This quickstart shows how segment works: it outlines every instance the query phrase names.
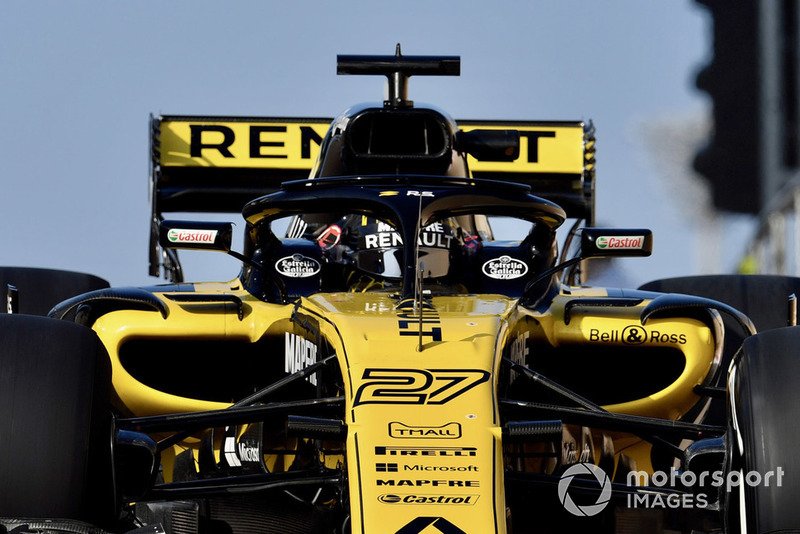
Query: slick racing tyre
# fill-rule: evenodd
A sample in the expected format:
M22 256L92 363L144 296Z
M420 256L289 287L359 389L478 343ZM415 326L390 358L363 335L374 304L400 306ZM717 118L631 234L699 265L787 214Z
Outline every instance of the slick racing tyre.
M3 304L0 308L0 313L5 313L7 309L5 296L9 285L14 286L18 292L19 307L16 313L46 316L52 307L65 299L87 292L110 287L109 283L101 278L89 274L58 270L20 267L0 267L0 290L3 296Z
M92 330L70 322L28 315L4 315L0 316L0 518L63 518L83 520L101 524L109 519L115 508L111 468L111 414L109 406L110 370L108 355Z
M728 455L725 485L731 488L725 495L726 533L755 532L797 532L800 527L800 509L796 500L800 492L800 457L797 453L797 445L800 441L800 400L797 393L797 385L800 378L800 327L788 327L768 331L748 338L735 358L729 376L729 410Z

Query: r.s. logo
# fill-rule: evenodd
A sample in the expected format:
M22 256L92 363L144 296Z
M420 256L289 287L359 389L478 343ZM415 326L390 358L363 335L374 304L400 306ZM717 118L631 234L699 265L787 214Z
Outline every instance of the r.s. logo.
M376 369L372 368L363 370L362 382L355 395L353 407L364 404L422 404L437 405L446 403L489 379L490 373L484 370L468 369L434 369L430 370L412 369Z

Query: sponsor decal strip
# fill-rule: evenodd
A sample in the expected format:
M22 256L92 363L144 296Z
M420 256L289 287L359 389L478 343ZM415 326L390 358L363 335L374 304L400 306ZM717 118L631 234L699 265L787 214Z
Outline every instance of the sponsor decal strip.
M646 343L678 344L682 345L687 343L687 337L685 333L667 333L655 330L649 331L638 325L630 325L621 330L616 330L602 331L595 328L589 329L589 341L608 343L622 343L628 345L638 345Z
M447 472L478 472L480 467L475 465L457 466L429 465L417 464L413 465L403 464L403 471L424 471L428 472L432 471ZM376 463L376 472L399 472L399 464L395 463Z
M298 335L287 332L285 332L285 372L292 374L317 363L317 358L318 348L316 344ZM304 379L313 385L317 385L317 374L312 374Z
M513 258L507 255L504 255L497 258L489 260L483 264L482 269L483 274L490 278L500 280L507 280L520 278L527 274L528 270L528 265L524 262L518 259Z
M170 229L167 234L167 237L170 242L177 243L214 243L218 232L217 230L182 229Z
M435 487L480 487L480 481L472 480L445 480L423 479L377 479L377 486L381 486L400 487L404 486L415 487L422 487L426 486Z
M406 438L453 439L461 437L461 425L456 422L449 423L438 427L418 426L414 426L406 425L400 422L389 422L389 433L390 437L399 439Z
M477 447L414 447L392 446L375 446L375 455L380 456L438 456L461 457L473 457L477 456Z
M596 240L596 246L600 249L635 250L642 249L644 244L644 236L599 236Z
M308 278L314 276L320 272L321 268L320 263L316 260L312 258L306 257L300 254L295 254L277 260L275 264L275 270L282 275L291 278Z
M236 452L236 438L232 436L227 436L225 439L224 450L224 454L226 459L229 466L234 467L240 467L241 463L238 458Z
M473 505L477 502L479 495L470 494L466 495L460 494L456 495L446 494L383 494L378 497L379 501L385 504L431 504L460 505Z

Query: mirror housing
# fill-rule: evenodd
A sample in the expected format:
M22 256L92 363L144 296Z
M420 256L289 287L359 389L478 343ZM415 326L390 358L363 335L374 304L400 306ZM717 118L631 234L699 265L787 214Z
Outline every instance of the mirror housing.
M166 220L159 223L159 242L162 247L172 249L209 250L215 250L227 253L231 252L233 228L233 223L215 222L175 221Z
M648 229L616 229L594 228L583 228L581 238L581 251L580 256L584 258L609 257L643 257L650 256L652 252L652 231Z
M500 130L476 129L468 131L458 130L455 139L455 146L456 150L467 153L479 161L509 162L514 161L520 156L520 134L518 130Z

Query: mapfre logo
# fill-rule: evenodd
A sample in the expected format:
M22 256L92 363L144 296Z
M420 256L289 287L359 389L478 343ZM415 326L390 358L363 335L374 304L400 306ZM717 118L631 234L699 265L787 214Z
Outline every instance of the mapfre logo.
M487 371L471 369L435 369L431 370L411 369L365 369L361 378L363 382L358 389L353 402L353 407L365 404L394 404L437 405L444 404L462 395L480 384L489 380L490 375Z

